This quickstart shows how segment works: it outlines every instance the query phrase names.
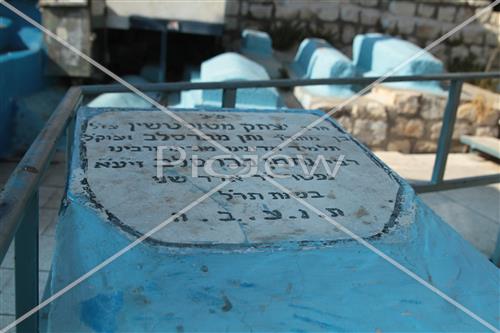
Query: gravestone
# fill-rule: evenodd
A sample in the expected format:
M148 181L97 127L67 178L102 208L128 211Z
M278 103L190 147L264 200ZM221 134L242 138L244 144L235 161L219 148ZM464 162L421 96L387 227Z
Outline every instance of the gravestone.
M359 34L354 38L353 45L353 61L360 71L364 72L364 76L373 77L388 75L391 76L414 76L440 74L444 73L444 66L441 60L411 42L387 35L377 33ZM439 81L411 81L409 82L393 82L384 84L397 88L422 90L439 94L444 93Z
M319 216L264 179L266 173L292 192L442 290L494 323L498 298L495 294L498 278L495 267L464 241L415 196L409 185L330 119L320 123L272 157L278 163L254 172L246 172L230 154L223 153L164 113L148 109L102 109L80 108L76 122L68 188L57 231L57 245L52 270L49 294L59 290L122 249L228 179L232 181L170 222L166 226L51 304L48 314L48 330L89 332L122 331L374 331L378 329L408 331L418 327L425 331L450 330L480 330L481 325L340 231L323 216ZM249 161L255 154L263 156L323 113L301 110L172 110L179 116L233 153ZM307 176L302 167L310 169L321 154L328 166L339 165L338 172L328 175L323 164ZM163 162L159 174L155 158ZM179 147L185 151L186 158L180 158ZM212 161L213 170L206 167Z
M265 56L272 56L273 51L272 46L272 42L271 38L268 33L261 31L250 29L245 29L242 33L242 44L241 51L244 53L252 53L259 54Z
M264 67L256 62L234 52L227 52L204 61L201 65L201 69L198 78L191 80L195 82L241 81L250 81L269 80L269 76ZM275 88L245 88L237 90L236 101L236 107L241 108L274 108L283 106L283 102ZM210 89L202 91L197 90L182 92L180 107L220 107L222 102L222 93L221 89Z
M156 152L160 146L174 145L185 150L189 159L196 155L195 165L202 165L211 158L225 153L220 151L194 133L188 133L180 123L165 120L165 113L148 111L126 112L115 111L99 114L93 117L82 134L82 147L86 152L84 163L88 188L95 200L128 227L143 234L221 182L220 178L208 175L199 167L200 177L192 177L193 161L187 161L181 166L165 167L161 177L157 177ZM324 212L329 210L363 237L374 236L393 223L400 208L400 184L388 169L384 167L333 123L326 122L280 152L292 158L291 177L282 180L282 184L305 199L309 199ZM293 198L266 181L259 173L236 182L218 192L213 199L199 204L199 208L186 214L184 223L173 223L153 236L155 240L165 243L202 244L254 244L294 240L299 241L335 240L348 237L318 217L297 209ZM292 112L266 117L264 122L254 112L218 112L194 111L185 113L183 118L212 137L237 155L249 156L251 147L255 147L255 154L264 154L316 119L313 114ZM318 155L322 155L332 171L340 155L345 155L337 178L330 177L321 165L314 176L302 173L299 158L304 158L304 165L311 169ZM354 202L347 196L337 194L347 188L365 188L359 194L359 201ZM232 155L215 161L223 166L217 173L229 172L230 165L238 162ZM163 150L164 160L175 161L179 154L175 151ZM128 193L128 200L124 201L122 196L110 195L110 191ZM232 205L231 210L223 209L224 205ZM109 179L113 179L113 187L109 187ZM368 200L374 194L378 200Z

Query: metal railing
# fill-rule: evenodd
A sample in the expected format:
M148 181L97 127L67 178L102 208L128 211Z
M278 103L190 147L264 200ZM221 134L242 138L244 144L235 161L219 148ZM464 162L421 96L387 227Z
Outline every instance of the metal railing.
M70 123L74 120L75 113L85 96L114 92L128 92L128 89L120 85L93 85L70 88L66 95L47 122L45 126L17 166L0 194L0 262L3 261L11 243L15 239L15 286L16 316L19 317L37 305L39 300L38 279L38 190L44 173L50 162L58 140L66 130L71 131ZM395 76L386 78L383 82L426 81L450 81L448 96L431 181L424 183L412 184L417 192L426 192L472 186L477 186L500 182L500 174L449 180L443 180L448 155L452 140L452 136L463 83L468 80L500 78L500 72L492 73L453 73L437 75L407 76ZM248 88L291 88L299 86L326 85L344 85L349 84L368 85L379 79L378 77L360 77L354 78L310 79L251 81L201 82L195 83L185 82L173 83L139 84L135 87L144 92L178 92L188 90L223 90L221 107L235 108L237 89ZM17 326L17 332L39 332L38 312ZM68 152L71 148L71 133L69 133L67 142Z

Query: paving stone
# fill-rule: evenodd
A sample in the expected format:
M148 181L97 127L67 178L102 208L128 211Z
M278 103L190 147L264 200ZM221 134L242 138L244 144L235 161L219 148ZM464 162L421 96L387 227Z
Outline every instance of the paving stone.
M49 229L53 229L55 227L57 220L59 209L47 208L41 208L39 214L39 230L40 234L52 235L56 234L51 231L49 231Z
M15 315L0 314L0 328L3 328L12 323L15 319ZM9 330L9 333L14 333L16 332L16 328Z
M467 207L453 200L444 193L429 193L420 195L427 204L442 217L445 222L446 222L488 257L493 253L494 247L500 226L497 221L493 221L483 214L470 208L470 203ZM496 195L498 199L498 190Z
M0 268L0 314L4 314L13 315L15 314L15 283L14 270L10 269Z
M49 271L51 267L52 257L54 253L55 249L55 244L56 242L55 237L47 235L39 235L39 269L42 271Z

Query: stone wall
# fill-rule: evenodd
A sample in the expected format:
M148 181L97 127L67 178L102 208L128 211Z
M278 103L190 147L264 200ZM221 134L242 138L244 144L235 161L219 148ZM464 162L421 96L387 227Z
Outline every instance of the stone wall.
M392 88L385 86L377 86L368 94L361 97L334 113L334 116L344 128L372 149L379 150L399 151L405 153L430 153L436 151L438 138L440 134L447 96ZM457 118L454 129L452 151L462 151L466 148L458 142L461 135L498 136L498 122L500 118L500 96L465 83L463 90L462 97L457 113ZM327 111L343 101L320 98L311 100L305 107L312 109L318 108ZM296 88L296 94L304 94L302 88Z
M266 31L272 36L275 50L293 50L304 37L320 37L329 41L347 55L351 57L353 37L358 33L379 32L401 37L418 45L424 47L489 4L489 0L431 0L423 1L385 0L343 0L321 1L289 0L233 0L228 2L226 22L226 42L238 41L241 30L247 28L254 28ZM495 49L499 45L500 13L491 11L472 23L437 47L432 52L446 64L449 70L457 71L466 68L484 69Z

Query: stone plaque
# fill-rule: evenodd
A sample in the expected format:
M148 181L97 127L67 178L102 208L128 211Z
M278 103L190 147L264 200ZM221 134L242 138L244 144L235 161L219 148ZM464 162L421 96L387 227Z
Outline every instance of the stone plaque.
M144 234L222 182L221 178L213 175L204 167L212 160L212 170L220 174L238 172L238 168L242 169L235 160L162 112L150 110L99 110L81 109L77 126L79 145L73 161L72 192L81 194L112 223L134 236ZM281 150L274 160L288 156L285 162L268 170L287 178L275 176L275 180L361 237L369 238L377 235L393 225L398 218L400 207L400 185L396 177L367 150L331 121L324 121ZM156 233L149 241L164 244L195 245L258 245L288 242L300 242L333 241L350 238L263 178L266 171L262 163L258 163L258 173L250 175L246 173ZM188 110L177 112L181 117L235 154L249 160L254 155L261 156L319 117L317 113L305 111L211 111ZM162 161L179 164L162 166L158 175L157 167L158 149L163 151ZM186 159L181 162L178 147L186 153ZM331 172L339 164L338 171L334 176ZM330 175L324 165L330 166ZM317 169L310 172L316 162Z

